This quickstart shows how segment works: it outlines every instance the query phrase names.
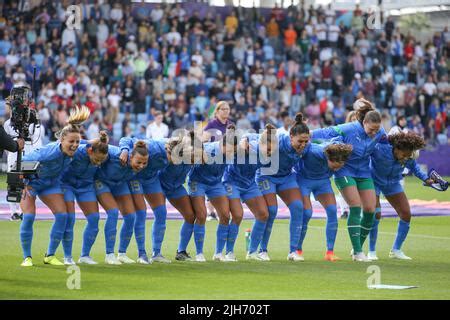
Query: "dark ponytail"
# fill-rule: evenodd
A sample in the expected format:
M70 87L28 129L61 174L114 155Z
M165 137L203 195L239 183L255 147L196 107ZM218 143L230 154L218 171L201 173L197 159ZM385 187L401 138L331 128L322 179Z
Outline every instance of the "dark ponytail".
M102 154L107 154L108 152L108 146L109 138L106 132L104 131L100 131L99 136L92 144L92 150L96 153L98 152Z
M372 123L381 123L381 114L378 112L370 101L364 99L360 99L355 102L355 104L357 103L359 107L356 111L356 117L358 121L359 121L362 125L364 121Z
M295 117L295 122L291 129L290 130L290 135L292 136L296 136L302 134L309 134L310 132L308 127L306 123L306 120L301 112L298 112Z
M144 140L140 140L135 143L132 151L132 155L138 154L142 156L148 156L148 150L147 145Z

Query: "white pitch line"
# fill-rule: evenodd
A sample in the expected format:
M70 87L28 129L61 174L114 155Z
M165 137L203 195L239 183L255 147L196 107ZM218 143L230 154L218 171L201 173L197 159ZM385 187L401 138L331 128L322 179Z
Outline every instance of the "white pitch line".
M442 237L434 236L419 234L408 234L408 237L412 237L423 238L439 240L450 240L450 237ZM379 232L381 231L377 232L380 234L395 235L396 235L396 233L388 232ZM318 229L325 229L325 227L309 226L308 225L308 230L309 228ZM344 230L340 229L340 231L346 232L346 230Z

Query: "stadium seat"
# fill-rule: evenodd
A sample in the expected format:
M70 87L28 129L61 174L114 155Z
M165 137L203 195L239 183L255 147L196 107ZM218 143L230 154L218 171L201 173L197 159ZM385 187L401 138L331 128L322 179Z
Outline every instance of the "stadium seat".
M138 122L140 125L143 124L145 125L147 122L147 115L145 114L138 114L138 118L137 116Z
M124 120L125 114L121 112L119 112L117 118L117 122L121 122L120 123Z
M122 133L122 123L120 122L115 122L113 126L113 134L114 140L120 140Z
M394 80L397 85L398 83L399 85L400 81L404 80L404 75L402 74L396 73L394 76Z
M322 100L323 96L324 98L326 94L326 91L322 89L317 89L316 92L316 97L319 101Z
M303 65L303 71L304 73L311 72L311 64L307 63Z

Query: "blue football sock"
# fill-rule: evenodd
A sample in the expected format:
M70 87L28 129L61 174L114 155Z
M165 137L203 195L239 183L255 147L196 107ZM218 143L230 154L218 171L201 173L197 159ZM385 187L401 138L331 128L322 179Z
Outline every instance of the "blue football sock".
M165 205L161 205L153 209L154 214L155 218L152 228L152 238L153 252L153 256L160 254L161 250L162 243L164 238L166 227L166 223L167 211Z
M68 213L67 216L66 227L63 235L62 244L63 249L65 258L71 258L72 256L73 235L74 233L74 225L76 220L75 217L75 213Z
M195 222L193 230L194 234L194 239L196 247L196 254L198 254L203 253L203 249L205 234L205 225L200 225L196 223Z
M269 241L273 225L274 222L277 214L277 206L268 206L269 215L263 235L260 245L260 252L267 252L268 243Z
M104 228L105 238L106 250L106 254L114 253L114 249L116 240L117 228L117 224L119 212L120 211L116 208L105 211L107 214L107 219L106 219Z
M35 214L28 213L24 213L20 228L20 237L23 253L24 259L28 257L31 257L31 249L33 234L33 225L35 218Z
M380 220L375 217L373 226L369 234L369 251L376 251L376 247L378 232L378 228ZM381 208L377 207L375 211L376 216L381 212Z
M337 209L336 205L332 204L334 205L330 205L325 208L327 216L326 230L326 234L327 250L329 251L333 251L338 229Z
M309 221L311 219L313 211L311 210L313 209L304 209L303 212L303 218L301 235L298 246L298 250L302 250L302 247L304 239L306 235L307 230Z
M216 234L216 249L215 253L218 254L222 253L222 252L227 241L229 226L229 225L218 224Z
M253 226L250 237L249 253L253 253L257 251L258 246L261 242L266 227L267 221L263 221L259 220L256 219L253 225Z
M400 219L398 225L397 233L395 241L393 247L394 250L400 250L402 245L406 238L408 234L410 227L410 222L407 222Z
M96 213L92 213L86 216L87 223L84 230L83 235L83 239L81 257L89 256L90 255L90 251L94 243L97 236L99 230L98 226L99 222L99 214L98 212Z
M145 233L146 221L147 211L145 210L137 210L136 213L136 217L134 227L135 238L136 240L138 251L138 256L140 257L146 255L145 242Z
M301 237L302 228L303 208L303 202L299 200L295 200L289 204L288 207L290 211L290 216L291 214L289 227L290 233L290 253L296 251L299 244L300 237Z
M239 229L239 225L238 225L233 222L232 221L229 225L228 234L226 245L226 253L233 252L234 252L234 246L238 235Z
M134 222L136 221L136 213L133 212L123 216L123 220L122 227L120 230L119 249L119 253L126 253L132 237L133 237Z
M192 235L194 228L194 224L189 223L186 221L183 222L180 232L180 240L178 248L178 252L186 251L187 247Z
M119 248L119 253L126 253L128 247L132 237L135 221L136 215L134 212L123 216L123 222L120 233Z
M52 228L50 232L50 241L47 252L47 256L51 256L56 254L55 253L63 237L66 225L67 219L67 213L55 213L54 215L55 219Z

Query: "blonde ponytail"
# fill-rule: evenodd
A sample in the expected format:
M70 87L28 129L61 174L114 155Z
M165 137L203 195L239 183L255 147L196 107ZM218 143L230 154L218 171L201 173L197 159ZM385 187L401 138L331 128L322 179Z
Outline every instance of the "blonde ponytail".
M90 111L87 107L83 105L82 107L77 106L70 111L70 114L67 122L68 124L58 132L55 135L57 139L60 139L70 133L80 133L80 125L86 121L89 117L90 115Z

